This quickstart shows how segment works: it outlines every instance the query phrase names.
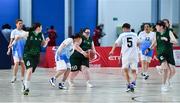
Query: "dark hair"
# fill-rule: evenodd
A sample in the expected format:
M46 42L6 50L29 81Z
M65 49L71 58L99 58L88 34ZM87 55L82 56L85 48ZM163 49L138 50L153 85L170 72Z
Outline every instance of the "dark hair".
M169 25L169 20L168 19L164 19L161 21L167 21Z
M166 28L166 26L164 22L160 20L160 21L157 22L156 25L163 26L163 28Z
M3 26L2 24L2 29L11 29L11 26L8 24L4 24Z
M143 27L146 25L149 25L147 26L151 27L151 24L149 23L145 23L144 22Z
M131 25L128 23L124 23L122 27L123 28L125 28L130 29Z
M16 24L21 21L22 22L24 20L20 19L17 19L16 22Z
M85 30L89 30L91 29L87 27L83 29L83 32L87 31Z
M75 35L73 35L69 38L76 39L77 38L81 38L81 35L79 33L75 33Z
M36 30L37 28L43 26L39 23L34 23L33 26L33 30Z

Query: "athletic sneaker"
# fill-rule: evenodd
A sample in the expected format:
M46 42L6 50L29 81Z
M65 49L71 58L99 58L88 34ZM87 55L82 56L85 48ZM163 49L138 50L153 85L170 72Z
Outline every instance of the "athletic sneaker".
M162 75L162 70L160 66L156 66L156 70L158 71L159 75Z
M87 87L91 88L95 87L89 82L86 83Z
M24 95L28 95L29 93L29 89L25 89L24 91Z
M141 76L143 76L144 78L145 75L142 71Z
M65 87L64 83L59 83L59 89L67 89L67 87Z
M168 87L166 85L162 85L161 88L161 92L167 92L168 91Z
M134 92L134 88L133 84L129 84L128 86L127 84L127 88L126 92L131 92L129 91Z
M146 81L149 77L149 75L145 75L144 78Z
M136 87L136 82L134 81L130 84L132 84L135 89Z
M49 79L50 84L54 87L57 86L55 84L56 80L53 76L51 79Z
M14 77L11 79L11 83L14 83L16 81L16 77Z

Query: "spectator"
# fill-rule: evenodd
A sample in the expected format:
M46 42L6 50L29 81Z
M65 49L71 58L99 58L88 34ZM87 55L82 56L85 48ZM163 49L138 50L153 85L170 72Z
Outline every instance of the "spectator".
M10 35L12 30L11 31L11 26L8 24L4 24L2 27L2 31L1 31L3 35L9 44L10 39Z
M48 31L48 36L50 40L48 44L48 46L56 46L56 42L57 34L55 28L54 30L54 26L50 26L50 29Z
M102 24L101 24L97 26L96 27L94 31L94 34L92 38L94 42L95 47L96 46L100 46L100 38L102 38L105 34L104 32L103 34L103 29L104 25Z

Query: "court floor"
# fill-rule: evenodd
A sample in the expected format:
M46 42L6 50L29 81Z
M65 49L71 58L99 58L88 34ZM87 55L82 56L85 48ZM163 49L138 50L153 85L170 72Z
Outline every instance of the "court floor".
M19 103L21 102L26 103L31 102L58 103L122 103L129 102L145 103L149 103L153 102L160 103L180 103L180 89L177 87L180 87L180 69L177 67L177 72L175 76L172 81L173 87L170 91L166 92L160 92L161 82L161 77L155 69L151 68L150 73L150 77L147 81L143 80L139 72L137 82L137 86L134 93L129 93L125 92L126 88L124 79L122 75L121 69L117 68L107 69L109 68L98 68L96 69L92 68L90 69L92 81L95 86L94 88L90 88L86 87L85 81L80 73L75 81L75 87L69 87L68 90L60 90L57 88L51 86L48 81L51 76L55 73L54 69L37 68L37 71L33 74L30 91L30 94L27 96L22 95L21 89L20 76L20 72L18 72L18 79L14 84L10 83L12 75L12 70L0 70L0 102L8 102ZM68 83L65 84L68 86Z

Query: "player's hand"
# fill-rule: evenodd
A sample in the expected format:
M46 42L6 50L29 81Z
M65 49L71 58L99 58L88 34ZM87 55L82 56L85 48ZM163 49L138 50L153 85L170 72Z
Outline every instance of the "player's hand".
M89 57L87 52L82 52L83 56L87 58Z
M161 37L161 40L168 41L168 38L164 37Z
M146 49L144 53L145 55L151 50L148 49Z
M10 44L8 45L8 49L12 47L14 45Z
M10 49L8 49L7 54L8 55L10 55Z
M46 42L49 42L50 40L50 38L48 36L46 39Z
M112 56L113 55L113 51L110 51L109 54L109 56Z

